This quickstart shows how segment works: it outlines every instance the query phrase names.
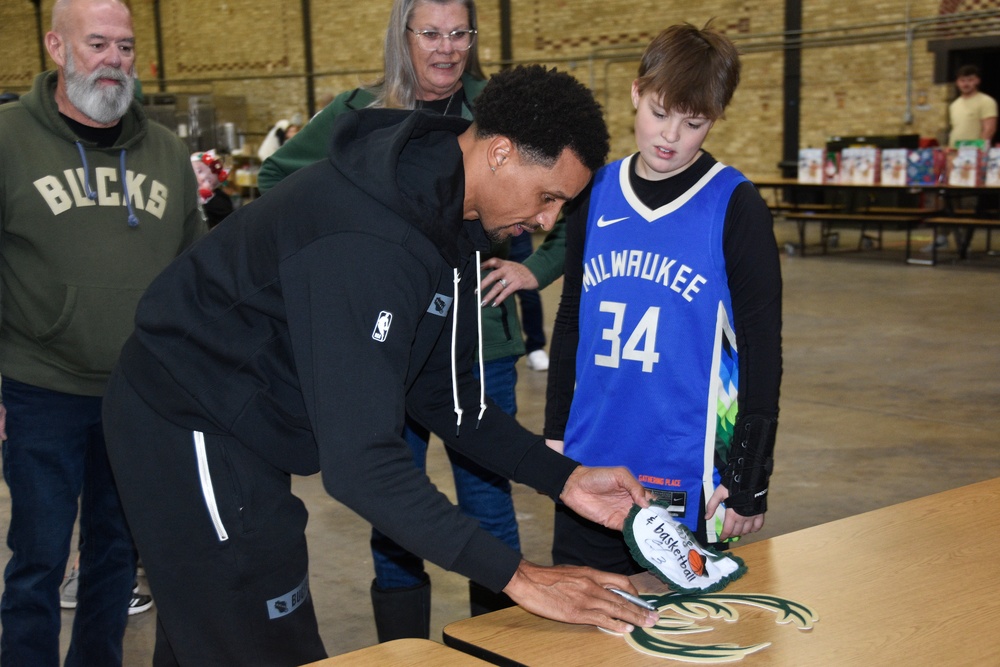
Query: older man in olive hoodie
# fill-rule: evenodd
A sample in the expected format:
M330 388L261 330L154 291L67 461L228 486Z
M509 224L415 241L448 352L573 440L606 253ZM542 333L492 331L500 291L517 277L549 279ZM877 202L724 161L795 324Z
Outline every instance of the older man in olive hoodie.
M134 550L106 456L101 411L106 382L123 343L132 330L135 307L141 294L161 269L205 231L197 203L197 188L186 147L166 129L148 121L133 97L134 37L129 9L117 0L58 0L53 9L53 25L44 42L59 71L40 74L20 101L0 107L0 296L3 306L0 322L0 373L3 379L0 436L4 436L2 470L12 498L8 542L11 552L0 610L0 665L59 665L59 590L68 557L79 502L81 547L78 603L66 665L121 665L124 630L135 573Z

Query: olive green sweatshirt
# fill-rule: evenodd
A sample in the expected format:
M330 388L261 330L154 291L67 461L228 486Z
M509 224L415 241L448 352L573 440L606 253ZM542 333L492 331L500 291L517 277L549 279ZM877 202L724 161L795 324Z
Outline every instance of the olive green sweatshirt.
M0 107L0 376L44 388L78 395L99 396L132 328L136 304L149 283L162 269L206 231L198 208L197 186L186 145L166 128L148 120L135 101L121 120L121 133L114 145L103 149L76 136L59 114L55 98L57 72L38 74L32 90L17 101Z

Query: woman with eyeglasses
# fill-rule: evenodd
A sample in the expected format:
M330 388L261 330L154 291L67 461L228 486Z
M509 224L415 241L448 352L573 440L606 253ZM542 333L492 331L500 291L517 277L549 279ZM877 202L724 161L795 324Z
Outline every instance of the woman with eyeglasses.
M298 134L264 162L258 176L258 187L264 192L296 170L326 157L327 144L334 119L346 111L370 107L413 109L428 109L446 115L457 115L472 120L472 101L487 83L479 63L476 35L476 11L474 0L394 0L385 39L384 74L373 84L341 93L301 129Z
M340 94L263 164L257 181L264 192L296 170L326 158L333 121L342 113L367 107L401 108L428 111L472 119L472 102L486 84L477 53L476 9L473 0L394 0L385 42L384 74L376 83ZM523 264L504 260L508 247L494 248L500 254L484 262L484 268L494 270L481 289L485 303L494 307L483 308L484 383L488 396L506 413L516 415L516 361L526 353L513 299L508 303L503 300L522 287L541 288L561 276L565 247L561 221L534 257ZM371 542L375 571L371 594L379 642L410 637L429 638L431 585L422 560L374 529ZM479 521L481 527L516 550L521 548L509 482L449 450L459 507L467 515ZM513 605L508 597L470 581L470 614L476 615ZM428 430L408 418L404 434L418 466L425 470Z

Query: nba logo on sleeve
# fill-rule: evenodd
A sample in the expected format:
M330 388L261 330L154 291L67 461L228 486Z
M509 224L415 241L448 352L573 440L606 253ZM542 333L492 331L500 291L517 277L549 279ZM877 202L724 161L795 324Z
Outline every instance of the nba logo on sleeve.
M392 313L387 311L381 311L376 322L372 335L373 340L380 342L384 342L388 335L392 319Z

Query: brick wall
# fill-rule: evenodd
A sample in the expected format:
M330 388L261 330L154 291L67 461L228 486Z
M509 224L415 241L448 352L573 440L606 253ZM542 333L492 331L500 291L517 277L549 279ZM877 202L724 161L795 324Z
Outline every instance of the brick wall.
M781 157L783 55L775 42L783 28L784 3L776 0L705 0L697 6L639 0L512 0L513 55L516 62L542 62L571 72L592 88L605 107L613 140L613 158L634 151L629 90L643 46L663 27L684 20L700 26L710 19L743 49L743 79L724 120L717 123L705 145L716 157L754 176L774 176ZM918 133L935 137L944 131L950 86L932 84L932 57L920 39L913 45L913 83L908 95L906 73L908 53L901 26L908 5L912 19L935 17L941 9L940 0L804 0L804 28L818 39L880 32L872 26L895 23L877 43L806 48L802 56L801 145L822 145L829 135ZM276 119L307 111L300 0L172 0L160 2L167 91L246 97L248 139L258 141ZM384 0L358 2L312 0L313 44L317 101L373 78L381 66L382 40L391 2ZM38 52L33 4L26 1L0 3L0 39L5 55L0 65L0 88L24 91L38 70ZM153 0L131 0L138 41L138 72L147 93L157 92ZM480 1L480 57L492 72L500 55L499 2ZM52 0L42 0L45 28L49 25ZM999 0L976 0L997 5Z
M0 41L3 57L0 61L0 89L20 92L29 89L35 76L39 71L40 62L35 13L31 2L0 2ZM47 14L43 22L47 30L49 22Z

